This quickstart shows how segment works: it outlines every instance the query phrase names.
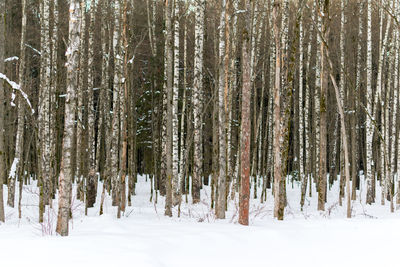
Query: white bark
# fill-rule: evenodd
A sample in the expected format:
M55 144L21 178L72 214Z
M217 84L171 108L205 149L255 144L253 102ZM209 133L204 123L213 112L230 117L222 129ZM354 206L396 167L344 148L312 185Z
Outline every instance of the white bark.
M114 21L113 44L114 62L114 76L113 99L113 115L111 131L111 174L113 205L119 206L120 182L118 163L119 163L119 144L120 128L119 124L120 116L120 95L122 90L121 86L122 82L122 75L123 57L121 53L121 27L120 23L121 11L121 7L120 0L116 0L114 3Z
M40 152L39 164L43 195L42 199L40 216L44 212L43 205L47 204L49 200L49 191L51 175L51 171L52 141L52 135L50 121L53 114L50 109L51 93L53 88L51 88L51 52L50 48L51 44L50 39L50 28L49 24L50 14L50 4L47 0L42 2L41 17L41 67L39 99L38 116L39 124L38 124Z
M300 182L301 180L303 185L304 183L304 179L305 175L304 168L304 152L303 154L304 148L304 115L303 100L304 102L303 96L304 92L303 91L303 45L304 38L303 34L303 23L302 19L300 19L299 24L299 174Z
M194 141L194 151L193 155L194 159L193 164L193 189L192 193L193 197L193 203L196 203L200 201L200 193L202 170L202 119L203 85L202 81L203 77L203 55L204 33L204 24L205 0L196 1L195 12L195 31L194 64L193 91L192 95L193 111L194 123L193 121Z
M185 138L184 134L185 130L185 117L186 113L187 91L187 77L186 73L187 67L187 21L186 23L187 18L185 18L184 29L183 45L184 49L183 56L184 57L183 62L183 98L181 115L180 136L180 152L179 159L180 163L179 170L179 174L180 178L178 179L180 183L180 187L184 184L185 174L185 172L187 161L185 157L185 153L186 149L185 144ZM186 197L187 195L188 191L187 193L186 191Z
M314 133L315 143L314 141L315 157L314 159L315 163L315 167L314 172L316 176L314 179L319 176L319 169L320 147L320 102L321 72L320 74L321 66L321 52L319 48L321 45L321 36L317 33L317 44L316 69L315 85L314 98L314 114L315 116L313 120L314 122ZM321 28L321 16L314 14L318 11L316 6L312 17L317 19L317 31Z
M79 76L77 96L77 111L76 138L77 142L76 147L76 175L80 184L78 189L79 197L82 201L84 197L84 194L83 183L84 185L82 169L84 159L83 150L83 138L85 130L84 121L84 110L87 106L84 102L84 86L88 84L84 81L86 76L87 71L86 67L88 66L85 52L86 34L86 23L87 25L86 16L86 1L81 1L81 16L82 20L80 36L79 61Z
M69 34L68 47L66 52L67 62L67 91L65 107L65 119L62 154L61 168L59 180L59 204L57 224L56 232L63 236L68 236L68 224L70 212L71 186L73 170L72 167L72 153L75 118L75 94L77 86L77 79L76 75L78 68L78 64L80 37L80 9L78 0L71 0L69 8Z
M373 122L373 102L374 100L372 88L372 13L371 9L372 7L372 0L368 0L367 7L367 98L367 110L368 114L366 116L366 163L365 169L366 168L367 194L366 203L370 204L374 202L373 189L373 182L372 180L376 178L372 176L372 170L375 166L373 159L372 142L373 144L373 133L374 129Z
M172 182L173 194L173 204L176 205L180 203L181 199L181 182L182 178L179 171L179 135L178 137L179 131L178 108L179 86L179 1L175 0L174 7L174 34L174 73L173 82L172 117L172 172L173 178Z
M224 60L225 46L225 20L226 4L226 0L221 0L221 9L219 29L219 69L218 73L219 77L218 86L218 93L219 125L219 169L218 192L218 203L216 213L217 218L221 219L225 219L226 197L226 124L226 120L227 102L225 91L225 75L224 68L225 64Z
M387 151L386 147L388 144L388 105L387 99L382 99L382 84L383 66L387 51L386 49L388 42L389 31L391 26L391 16L388 16L388 21L386 25L385 33L383 37L378 64L377 89L376 87L374 100L376 104L375 112L374 116L376 120L377 113L377 109L381 102L382 107L381 118L382 126L381 131L381 135L383 138L380 145L378 158L382 159L381 160L381 169L383 166L381 177L382 177L381 181L382 191L381 200L381 204L384 205L385 201L385 194L387 190L390 179L389 175L387 173L388 162L387 161Z
M0 130L0 221L4 222L5 221L3 193L3 185L5 178L6 171L5 160L5 152L4 135L4 131ZM0 0L0 73L4 73L4 69L5 39L5 0ZM0 105L0 129L5 129L4 128L4 105ZM3 82L0 82L0 103L4 103L5 98L4 95L4 91Z

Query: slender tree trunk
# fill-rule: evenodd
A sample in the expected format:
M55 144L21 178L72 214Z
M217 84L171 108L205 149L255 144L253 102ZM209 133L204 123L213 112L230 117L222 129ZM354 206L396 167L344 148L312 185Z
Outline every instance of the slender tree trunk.
M239 223L243 225L249 225L249 209L250 187L250 133L251 129L250 122L250 110L251 88L251 78L249 54L250 46L250 38L248 35L250 31L250 1L245 0L244 5L246 10L245 19L245 25L243 32L242 60L243 60L242 66L243 80L242 98L241 125L241 142L242 146L241 151L241 185L239 209Z
M9 175L8 190L8 198L7 203L10 207L14 207L15 195L15 184L17 179L21 177L22 173L23 161L23 148L24 140L23 142L24 130L24 123L25 112L24 101L21 95L18 93L18 120L16 137L15 146L15 153L12 165L10 171ZM26 86L25 79L25 67L26 65L25 56L26 28L27 17L26 10L26 0L22 0L22 15L21 36L19 66L18 75L19 73L19 85L21 90L25 91Z
M50 113L48 118L50 127L50 137L49 141L50 151L50 156L48 157L50 160L50 174L48 178L49 180L49 193L48 200L51 208L52 206L52 199L55 197L57 184L57 160L56 155L57 151L57 137L56 116L58 107L57 104L57 92L59 88L58 76L58 68L59 28L60 21L59 20L58 1L54 1L53 6L53 25L51 43L52 54L51 59L52 59L51 70L50 95Z
M181 200L181 190L180 186L182 177L180 176L179 169L179 131L178 108L179 86L179 33L179 0L174 0L174 23L173 28L174 42L173 46L174 56L174 72L173 81L172 114L172 173L173 203L174 206L179 204Z
M172 28L172 13L173 1L165 1L165 25L166 29L165 48L166 53L165 60L166 75L165 80L166 84L164 88L167 92L167 99L166 103L167 107L166 118L166 161L167 165L166 172L166 190L165 213L166 216L172 216L172 187L173 172L172 165L173 161L172 150L172 137L173 131L172 127L173 103L173 51Z
M5 222L4 206L3 197L3 186L5 179L6 168L5 163L5 153L6 153L4 141L4 131L0 131L0 221ZM0 73L4 73L5 71L4 65L5 43L5 0L0 0ZM0 129L4 129L5 125L4 120L5 112L5 108L4 104L5 100L3 82L0 82Z
M107 38L108 27L107 23L103 18L102 25L102 29L101 33L102 37L102 65L101 88L98 106L102 108L100 108L99 120L98 126L99 125L98 145L96 155L96 161L97 165L96 169L100 172L100 176L103 180L103 185L100 203L100 215L104 214L103 213L103 206L105 197L105 193L106 187L109 182L109 158L107 155L104 168L102 165L101 148L102 143L105 151L109 151L110 147L109 142L110 138L108 138L109 130L109 119L110 115L109 100L109 63L110 53L111 47L107 44L109 44L109 40ZM102 0L101 7L104 9L102 13L104 18L108 14L106 6L106 1Z
M84 80L88 78L87 72L88 64L88 59L86 51L86 36L87 38L86 31L87 20L86 11L86 1L82 0L81 3L81 12L82 22L80 36L79 61L78 91L77 92L77 112L76 135L76 170L75 174L77 179L78 184L77 189L77 197L81 202L85 201L85 189L84 164L86 156L84 144L85 138L84 139L85 133L84 116L85 110L88 106L85 102L85 92L89 82Z
M70 217L71 191L73 170L72 165L72 145L74 132L75 108L75 94L77 86L77 79L76 74L78 69L79 45L80 41L79 37L81 28L80 8L78 0L71 0L69 8L69 36L67 54L67 91L65 107L65 119L63 143L61 167L59 181L59 204L57 224L56 232L63 236L68 236L68 222Z
M366 154L367 154L365 167L366 171L367 191L366 203L371 204L375 201L374 198L373 180L375 179L372 169L376 168L373 159L373 134L374 130L373 121L373 111L374 103L372 103L371 99L374 99L373 95L372 86L372 13L372 0L368 0L367 5L367 110L368 114L366 116Z
M225 219L226 201L226 121L227 101L225 91L225 63L224 59L225 47L225 33L226 27L225 22L226 4L226 0L221 0L221 9L219 31L219 69L218 96L219 118L219 169L218 192L218 197L217 199L218 203L216 213L217 218L221 219Z
M88 114L88 129L87 133L89 161L89 170L86 185L86 209L94 206L96 200L97 188L96 162L95 133L95 123L96 109L94 101L94 38L96 1L95 0L91 0L89 15L90 20L89 31L88 58Z
M186 198L188 193L185 189L185 174L187 162L185 155L186 146L184 133L185 131L185 117L187 109L186 110L188 100L187 99L187 73L186 75L187 67L187 16L184 23L184 34L183 41L184 39L183 45L184 49L183 62L183 95L181 115L180 136L180 144L179 159L180 163L179 170L180 180L179 178L180 183L179 185L181 190L183 195L185 192Z
M363 25L362 18L364 13L363 10L362 5L362 1L358 1L359 11L359 22L358 31L357 46L358 44L357 51L357 70L356 85L357 95L360 95L361 90L362 90L361 86L362 76L361 78L362 72L362 67L361 63L362 59L362 43L363 29ZM357 180L358 175L355 172L355 178L353 183L352 181L352 200L356 200ZM357 109L357 103L354 95L353 99L354 103L354 108ZM362 159L363 152L359 150L358 154L360 159L361 157ZM357 114L354 114L354 119L356 119ZM357 161L352 164L357 165ZM366 176L365 170L364 171L364 176ZM357 166L353 167L357 170ZM362 140L358 140L359 143ZM364 169L365 169L365 165L364 164Z
M284 203L283 199L281 195L282 191L282 184L281 180L285 178L282 177L281 158L281 141L282 137L281 124L281 109L280 105L281 99L280 100L281 80L281 14L282 4L281 0L275 0L273 6L273 12L275 48L275 61L275 79L273 103L274 107L273 112L274 135L273 142L274 166L274 212L274 216L279 220L283 220L284 214Z
M120 146L120 174L119 172L120 180L120 191L118 211L117 217L120 218L121 215L120 212L125 212L126 200L126 185L127 163L128 141L127 129L128 123L127 116L128 118L128 104L129 100L128 91L128 54L126 50L128 47L127 24L127 14L128 4L127 0L123 0L123 20L122 39L121 56L123 56L123 61L121 77L120 107Z
M306 151L304 148L304 132L305 134L304 123L305 119L304 112L304 99L303 76L303 46L304 38L303 23L303 19L300 19L299 24L299 90L299 132L299 155L298 153L299 159L299 178L301 182L301 200L300 202L302 207L304 205L304 201L307 177L305 173L304 165L304 159L307 157L304 157L304 152Z
M192 101L193 105L193 111L194 123L193 128L194 132L193 169L192 193L193 203L198 203L200 200L200 194L202 170L202 138L201 134L202 122L202 107L203 95L202 91L203 67L203 54L204 32L204 24L205 0L196 1L195 20L195 30L194 73Z
M120 205L121 179L119 171L119 146L120 128L119 124L120 116L120 108L122 103L120 103L120 94L122 94L122 85L123 57L121 49L122 48L121 41L121 27L120 23L121 13L121 5L120 0L116 0L114 3L114 24L113 41L114 63L114 76L113 99L113 117L112 121L111 144L111 150L110 154L111 158L112 199L113 205L118 207Z
M319 181L319 177L320 171L319 173L320 153L320 121L321 123L320 116L320 107L321 79L321 48L320 50L321 44L321 38L318 32L321 27L321 18L318 13L314 16L316 16L317 24L316 28L317 34L317 44L315 73L316 73L315 81L314 102L314 112L315 118L313 115L313 127L314 131L313 133L314 137L313 152L315 156L313 157L315 161L313 171L313 177L317 184L317 189L319 189L318 185ZM316 5L314 13L315 12L319 12L318 7ZM318 2L314 1L315 5Z
M51 147L50 146L52 137L50 134L50 118L51 114L50 105L51 90L50 85L51 74L50 65L51 61L50 56L50 17L50 2L46 0L41 2L41 48L40 85L38 111L38 133L39 153L39 157L38 161L39 165L39 181L40 187L39 214L39 222L43 222L43 214L45 210L45 206L48 202L49 194L49 180L51 175L50 170Z
M320 59L321 72L320 103L319 111L320 117L320 141L319 143L320 147L319 160L319 177L318 204L318 210L325 210L325 204L327 185L327 174L326 170L327 146L327 99L328 79L328 75L325 57L324 54L325 45L324 42L321 42L320 51L321 58ZM322 18L321 32L326 40L329 33L328 22L328 18L329 4L329 0L324 0L324 6L320 6L320 12L325 15Z

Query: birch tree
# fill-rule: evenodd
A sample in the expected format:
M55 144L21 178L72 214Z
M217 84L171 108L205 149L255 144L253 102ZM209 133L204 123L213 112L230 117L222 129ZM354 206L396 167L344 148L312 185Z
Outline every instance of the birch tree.
M202 112L203 92L202 94L203 86L203 59L204 27L205 0L200 0L195 2L195 38L194 57L193 92L192 97L194 122L193 123L194 136L193 165L193 177L192 196L194 204L200 202L200 194L202 171L202 130L201 132L203 122L202 117Z
M21 176L23 172L23 145L25 117L25 112L24 101L21 95L18 93L18 104L17 119L18 117L17 129L15 145L15 153L11 168L9 173L8 192L8 198L7 203L9 207L14 207L15 193L15 185L17 178L21 179L20 184L22 181ZM27 21L26 6L26 0L22 0L22 13L21 36L19 66L18 72L19 86L20 90L25 91L26 86L25 79L25 70L26 66L25 55L26 49L25 45L26 39L26 25ZM15 105L14 102L10 104ZM13 94L17 93L13 91Z
M0 221L5 222L4 208L3 195L3 186L5 179L6 170L5 161L5 156L4 129L5 124L4 123L4 118L5 114L4 105L5 100L4 91L3 81L0 81L0 130L0 147L0 205ZM4 73L4 65L5 43L5 0L0 0L0 73Z
M281 26L282 22L281 20L282 0L275 0L273 4L273 25L274 29L275 51L275 78L273 104L273 142L274 173L274 216L279 220L283 220L284 214L284 204L282 179L286 179L282 175L282 170L281 165L282 161L281 156L281 138L282 140L281 121L281 82Z
M179 204L181 200L181 183L182 178L179 172L179 138L178 134L179 127L178 112L179 82L179 42L180 42L179 37L180 26L179 25L179 0L174 0L174 18L173 33L174 43L173 47L174 55L174 60L173 64L174 70L173 84L172 111L172 175L173 201L173 205Z
M367 162L365 167L366 169L367 194L366 201L367 204L372 204L374 201L373 187L374 173L372 170L375 166L373 158L373 133L374 129L373 122L373 102L374 100L372 88L372 10L372 1L368 0L367 5L367 97L367 103L366 130L366 152L367 156L366 160Z
M86 209L94 206L96 199L97 186L96 163L95 159L96 154L95 141L95 123L96 109L94 101L94 65L94 42L95 18L96 2L95 0L91 0L90 4L89 15L89 32L88 55L88 93L87 91L88 99L88 129L87 133L89 160L89 171L86 184Z
M120 205L120 193L121 188L119 172L119 146L120 128L119 124L120 116L120 95L122 92L122 79L123 56L121 52L121 27L120 23L121 13L121 5L120 0L114 1L114 23L113 40L114 66L113 89L113 95L112 110L113 114L111 130L111 151L110 155L111 159L111 173L113 205L118 206Z
M71 185L73 177L72 160L72 144L74 131L75 109L76 111L75 94L77 86L77 79L76 75L78 68L78 63L80 39L79 39L81 27L80 4L78 0L71 0L69 7L69 23L68 46L66 53L67 61L67 91L65 107L65 119L61 168L59 176L59 205L56 232L62 236L68 236L68 224L70 216L71 194Z
M219 168L218 191L218 203L216 213L217 218L221 219L225 219L226 199L226 120L227 102L225 90L228 90L225 87L225 64L224 60L225 46L225 36L226 26L225 22L226 6L226 0L221 0L221 9L219 31L219 64L218 75L219 79L218 84L218 95L219 123L218 127L219 127L218 133L219 137Z
M319 152L319 179L318 186L319 184L318 197L318 210L325 210L326 189L327 183L326 161L327 137L327 127L326 123L327 119L327 95L328 79L326 63L324 53L325 46L324 42L320 42L320 67L321 65L320 100L319 113L320 123L319 127L320 129L319 133L320 137L319 144L320 147ZM329 33L328 25L327 27L329 13L325 13L329 10L329 0L324 0L322 6L318 6L319 10L319 14L322 18L321 30L321 34L326 40Z
M87 89L88 83L87 79L88 77L87 72L88 66L87 48L86 50L87 43L86 41L87 37L86 26L88 23L88 19L86 9L86 0L81 0L81 15L82 21L80 35L79 62L78 88L76 100L77 104L77 111L76 134L76 170L75 175L78 181L77 191L78 199L83 202L85 197L85 179L86 173L84 173L85 165L85 158L86 158L84 138L86 132L84 119L85 111L88 107L87 103L85 101L85 92Z
M173 60L172 19L172 15L173 1L166 1L165 4L165 50L164 65L165 71L164 84L165 102L163 98L163 104L167 105L163 108L166 109L164 121L162 122L167 125L163 126L164 132L163 131L165 145L166 159L166 178L165 182L166 190L165 213L166 216L172 216L172 210L171 210L173 202L172 195L172 181L173 175L172 162L173 158L172 151L172 137L173 131L172 127L173 103Z

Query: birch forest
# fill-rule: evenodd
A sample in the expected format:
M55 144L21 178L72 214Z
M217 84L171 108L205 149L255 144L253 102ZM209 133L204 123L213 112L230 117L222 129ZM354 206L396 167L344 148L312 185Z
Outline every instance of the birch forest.
M342 211L338 218L372 217L366 209L382 210L382 216L395 216L400 205L400 41L400 1L394 0L0 0L0 236L9 219L14 224L25 220L57 235L68 236L79 228L76 209L83 213L79 220L112 217L114 225L125 219L138 220L147 206L151 215L166 218L172 223L194 216L197 223L209 220L251 226L257 216L263 216L265 222L291 219L295 214L328 216L335 210ZM198 216L191 214L200 208L207 211Z

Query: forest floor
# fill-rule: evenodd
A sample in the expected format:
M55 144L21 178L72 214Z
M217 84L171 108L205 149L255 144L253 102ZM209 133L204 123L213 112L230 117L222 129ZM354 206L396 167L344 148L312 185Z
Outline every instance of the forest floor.
M38 190L35 184L24 186L22 202L22 219L18 219L18 208L6 208L6 223L0 225L0 266L10 267L15 266L109 266L164 267L252 266L310 266L398 266L398 242L400 242L400 210L390 214L389 202L384 207L380 203L380 191L377 187L377 205L363 205L365 193L361 190L357 192L362 199L353 202L352 219L346 219L346 207L338 205L338 185L333 186L328 192L328 201L325 212L317 212L317 195L314 190L311 199L308 195L303 211L299 208L300 190L297 182L287 184L288 205L285 211L285 221L273 220L273 199L269 188L266 202L261 205L259 196L250 203L250 226L246 227L237 224L237 200L229 202L226 220L216 220L210 207L210 187L205 186L202 192L202 203L195 205L182 203L180 219L177 217L178 207L174 207L172 219L164 216L164 198L159 196L157 205L150 201L150 183L144 176L139 176L135 195L132 200L132 206L127 208L121 219L116 218L117 209L111 206L110 196L106 197L104 208L105 214L99 216L99 203L102 185L99 184L98 196L96 206L88 210L88 216L84 216L84 204L74 198L72 206L73 212L69 237L60 237L55 234L56 210L47 210L44 224L38 224ZM5 201L8 194L5 187Z

